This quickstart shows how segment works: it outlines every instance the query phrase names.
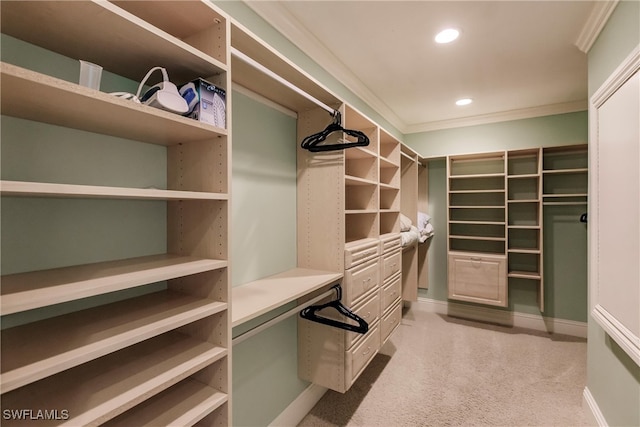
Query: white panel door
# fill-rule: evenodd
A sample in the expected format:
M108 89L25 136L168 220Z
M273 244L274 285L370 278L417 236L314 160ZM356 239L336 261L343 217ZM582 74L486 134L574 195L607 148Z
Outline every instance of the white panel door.
M640 71L640 50L636 49L632 55L621 65L593 97L590 114L591 126L591 159L589 235L590 239L590 286L592 314L610 336L640 365Z

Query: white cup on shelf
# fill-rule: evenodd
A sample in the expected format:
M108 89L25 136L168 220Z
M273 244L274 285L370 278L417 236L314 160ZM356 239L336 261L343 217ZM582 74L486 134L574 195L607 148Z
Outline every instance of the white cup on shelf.
M99 65L83 60L79 60L80 64L80 69L79 84L83 86L97 90L99 90L100 86L101 76L103 68Z

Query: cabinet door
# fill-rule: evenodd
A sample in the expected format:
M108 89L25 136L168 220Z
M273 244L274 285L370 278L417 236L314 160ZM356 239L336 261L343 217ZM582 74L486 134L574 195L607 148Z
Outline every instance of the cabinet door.
M449 253L448 278L449 298L459 300L499 306L507 306L506 269L506 257L458 253Z

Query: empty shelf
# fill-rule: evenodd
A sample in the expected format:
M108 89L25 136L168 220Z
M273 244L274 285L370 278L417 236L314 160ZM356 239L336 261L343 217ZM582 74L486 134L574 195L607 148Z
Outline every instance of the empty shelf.
M219 193L154 189L99 186L33 182L9 181L0 181L2 195L9 196L85 198L124 199L159 200L228 200L228 195L224 193Z
M8 329L2 331L1 360L3 392L9 391L107 354L227 309L227 304L207 299L203 299L171 291L163 291L80 311Z
M164 390L190 375L226 356L228 350L176 332L172 332L143 342L5 394L2 397L3 409L41 408L66 409L70 417L65 425L98 425L114 417L150 397ZM3 420L8 425L33 425L33 420ZM41 421L37 423L44 426L60 424L60 420ZM133 425L141 425L137 422Z
M142 257L24 273L2 276L1 309L4 315L120 290L226 267L227 261L170 255L155 255Z
M296 268L265 278L232 288L232 326L234 327L250 320L335 282L344 276L340 273L323 271L300 268Z
M228 400L228 395L198 381L188 378L142 403L107 423L102 427L115 427L119 426L126 427L134 426L143 427L172 426L192 426Z

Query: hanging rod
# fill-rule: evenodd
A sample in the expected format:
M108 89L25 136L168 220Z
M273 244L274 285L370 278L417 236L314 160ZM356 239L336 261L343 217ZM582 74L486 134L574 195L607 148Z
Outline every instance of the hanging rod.
M243 333L232 339L232 345L235 345L257 334L279 322L282 320L298 313L305 308L309 307L317 302L334 294L335 288L333 288L318 296L283 313L266 322L259 325Z
M239 59L255 68L270 77L314 103L328 112L333 115L336 110L299 88L269 69L233 47L231 47L231 54Z

